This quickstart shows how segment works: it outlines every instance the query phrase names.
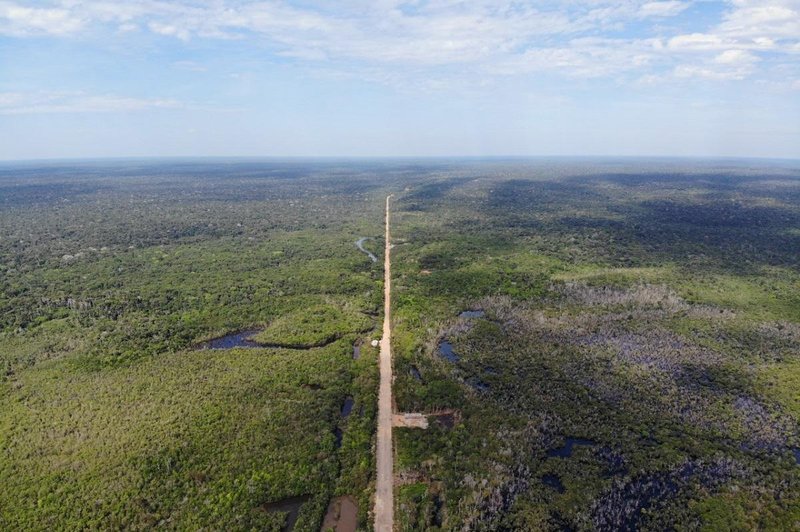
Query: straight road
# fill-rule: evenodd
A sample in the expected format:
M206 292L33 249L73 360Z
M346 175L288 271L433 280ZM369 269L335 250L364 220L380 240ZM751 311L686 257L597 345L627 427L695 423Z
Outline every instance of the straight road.
M392 377L391 336L391 277L390 202L391 194L386 199L385 228L385 249L384 268L385 272L384 289L384 319L379 358L380 379L378 405L377 452L377 472L375 510L375 532L393 532L393 461L392 438Z

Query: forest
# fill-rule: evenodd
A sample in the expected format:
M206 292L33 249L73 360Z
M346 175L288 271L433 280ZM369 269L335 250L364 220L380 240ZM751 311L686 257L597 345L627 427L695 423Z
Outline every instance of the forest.
M526 164L495 164L491 172L471 172L421 183L399 199L396 234L395 388L400 411L455 412L456 424L434 424L428 430L398 429L399 483L398 513L402 530L789 530L800 524L800 442L798 438L800 341L800 169L787 163L653 161L642 162L600 161L530 161Z
M385 195L393 195L393 339L396 410L429 415L429 428L395 428L395 521L398 530L788 530L800 524L800 164L790 161L639 159L368 159L208 160L3 163L0 171L0 529L51 530L130 529L320 530L332 500L355 501L358 530L372 530L378 350L369 343L380 336L383 289L383 210ZM361 239L380 260L374 262L355 245Z
M331 498L345 495L357 502L359 521L366 524L370 505L378 350L368 345L381 303L382 271L353 245L359 236L381 237L381 200L372 201L375 187L374 167L338 169L309 162L274 165L185 161L3 167L0 171L0 485L0 530L150 529L319 530ZM235 340L239 331L252 331L252 340Z

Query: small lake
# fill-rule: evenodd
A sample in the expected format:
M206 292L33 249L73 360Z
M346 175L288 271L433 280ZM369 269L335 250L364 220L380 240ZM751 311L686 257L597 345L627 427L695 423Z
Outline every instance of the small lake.
M485 312L482 310L465 310L459 314L459 317L462 318L468 319L481 318L485 316Z
M587 439L575 438L566 438L566 442L564 446L547 450L547 457L559 457L563 458L570 457L573 453L575 446L591 446L596 445L595 441Z
M264 347L249 338L261 331L258 329L253 329L230 334L225 336L208 341L201 344L201 348L212 349L228 349L240 347L249 348L253 348Z
M298 518L300 510L303 504L310 500L310 496L305 495L288 498L275 502L264 504L263 509L269 513L280 512L288 514L285 519L284 524L281 528L282 532L291 532L293 529Z
M553 489L559 493L564 493L565 489L560 479L557 475L553 474L546 474L541 477L542 483L547 486Z
M798 465L800 465L800 447L795 447L797 448L793 448L792 450L795 460Z
M333 499L329 505L322 526L322 530L333 530L337 532L356 532L358 523L358 506L355 500L352 496L341 496Z
M420 382L422 381L421 373L420 372L418 368L414 365L413 364L410 368L410 373L414 379Z
M452 344L448 341L443 341L439 344L438 349L440 356L453 363L459 362L459 357L454 352Z
M346 419L351 413L354 405L354 400L352 396L348 396L345 400L341 409L341 416Z
M372 262L377 262L378 258L374 254L368 250L364 248L364 241L371 239L368 237L363 237L358 239L355 243L358 249L364 253L370 258Z
M433 505L433 513L432 524L437 527L441 528L443 523L443 518L442 511L444 503L439 493L436 493L434 496L432 501Z

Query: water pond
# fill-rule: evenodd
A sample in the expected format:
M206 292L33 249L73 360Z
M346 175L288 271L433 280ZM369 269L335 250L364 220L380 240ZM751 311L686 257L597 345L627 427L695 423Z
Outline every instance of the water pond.
M453 350L453 346L450 342L445 340L439 344L438 349L440 356L453 363L459 362L459 358Z
M328 507L322 526L322 530L333 530L336 532L356 532L358 523L358 506L355 500L352 496L342 496L332 499Z
M565 489L560 479L557 475L553 474L546 474L541 477L542 483L547 486L553 489L559 493L564 493Z
M346 419L351 413L354 405L354 400L352 396L348 396L345 400L341 409L341 416Z
M282 527L282 532L291 532L293 529L298 518L300 510L303 504L310 500L310 496L305 495L288 498L274 502L265 504L263 508L266 512L271 513L276 512L287 513L284 523Z
M253 329L230 334L203 343L200 347L207 349L228 349L240 347L247 348L257 348L262 346L249 338L261 331L258 329Z
M364 248L364 242L370 238L366 237L363 237L358 239L355 243L359 250L366 254L370 258L372 262L377 262L378 258L371 252Z
M547 450L547 457L557 457L566 458L572 456L575 446L591 446L596 445L595 441L587 439L575 438L568 437L564 446Z

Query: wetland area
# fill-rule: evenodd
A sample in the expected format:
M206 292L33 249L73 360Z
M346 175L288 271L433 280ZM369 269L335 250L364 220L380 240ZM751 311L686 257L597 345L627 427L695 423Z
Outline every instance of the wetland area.
M286 161L64 162L0 167L0 529L210 529L290 531L371 530L375 519L380 349L391 347L389 414L418 421L391 429L391 507L395 530L792 530L800 518L800 166L788 161L620 160L366 160L349 162L301 159ZM391 284L391 343L382 341L386 284ZM392 237L383 241L387 196L391 194ZM385 277L386 254L391 248L391 273Z

